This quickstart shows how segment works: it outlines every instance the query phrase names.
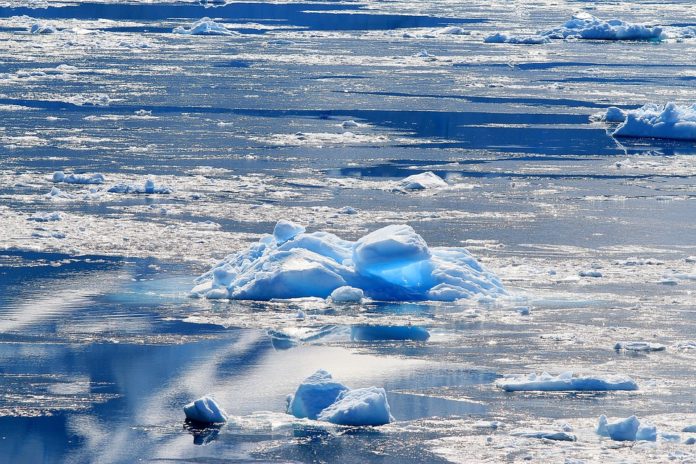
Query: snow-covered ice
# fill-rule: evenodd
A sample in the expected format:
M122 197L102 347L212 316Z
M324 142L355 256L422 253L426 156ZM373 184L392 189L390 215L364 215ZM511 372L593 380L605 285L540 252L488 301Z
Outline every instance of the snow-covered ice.
M464 248L429 247L420 235L407 225L390 225L368 234L354 242L343 240L332 234L324 232L302 233L302 227L285 221L278 227L278 234L264 236L245 251L230 255L196 280L197 285L192 290L192 295L219 298L262 300L310 297L327 298L337 288L348 286L362 290L366 296L374 300L433 300L448 301L478 297L496 297L506 293L498 277L485 270Z
M657 437L657 429L654 425L648 424L641 424L640 420L634 415L627 418L619 420L615 422L609 422L606 415L600 416L596 430L596 433L601 436L607 437L615 441L656 441Z
M409 176L401 180L398 184L399 188L408 191L434 189L446 187L449 185L441 177L429 171Z
M223 423L227 421L228 417L227 413L223 410L213 398L209 396L204 396L184 406L184 411L186 418L192 421L202 423Z
M44 23L35 23L30 27L29 32L32 34L52 34L57 32L56 27L52 25Z
M334 380L329 372L322 370L318 370L300 384L294 394L288 397L288 405L287 412L298 418L303 418L316 419L319 414L334 403L342 392L347 391L348 387Z
M509 392L522 391L596 391L637 390L639 385L630 377L619 375L595 376L576 376L570 371L554 376L546 372L539 375L534 373L526 375L508 376L496 381L497 385L504 390Z
M639 137L684 140L696 140L696 105L686 106L670 102L665 105L647 104L637 110L626 111L626 117L622 124L611 134L615 137Z
M51 212L37 212L28 217L27 220L38 222L50 222L59 221L63 219L63 217L61 213L57 211Z
M336 289L332 292L330 296L330 300L335 303L359 303L363 300L364 296L364 292L360 289L348 286L343 286Z
M383 388L373 387L368 387L342 391L339 395L335 402L326 408L318 415L317 420L329 422L340 425L353 426L378 426L390 423L394 419L391 415L386 393Z
M208 17L204 17L194 23L188 28L181 26L176 27L172 32L176 34L195 35L238 35L235 31L231 31L224 26L217 23Z
M542 34L553 39L565 39L572 38L592 40L658 40L662 38L663 34L662 28L650 25L629 23L618 19L603 20L593 16L588 13L583 12L576 14L568 21L561 26L545 32Z

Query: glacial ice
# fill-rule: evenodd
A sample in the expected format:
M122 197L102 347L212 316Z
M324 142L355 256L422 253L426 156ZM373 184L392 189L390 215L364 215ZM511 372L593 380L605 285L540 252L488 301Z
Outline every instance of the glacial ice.
M334 380L329 372L320 369L302 382L297 389L294 395L288 396L288 405L287 412L298 418L302 418L317 419L317 416L336 401L341 393L348 390L348 387Z
M226 413L211 396L204 396L184 406L184 411L187 419L201 423L223 423L227 421L228 417Z
M306 229L302 226L291 222L286 220L281 220L276 223L274 228L273 235L275 239L276 243L280 245L293 238L299 234L304 233Z
M182 26L177 26L172 32L176 34L197 35L239 35L235 32L231 31L207 17L204 17L194 23L187 29Z
M486 270L463 248L428 247L425 241L409 225L390 225L372 232L354 242L343 240L332 234L324 232L300 233L301 226L283 223L273 235L267 235L244 251L228 256L209 271L198 278L191 294L198 297L261 300L313 297L325 298L340 287L349 286L363 291L365 296L377 300L401 301L410 300L429 300L452 301L459 299L478 297L494 298L506 292L496 276Z
M360 289L348 286L343 286L336 289L331 293L330 298L332 302L337 303L359 303L363 300L364 296L364 292Z
M651 26L631 23L616 19L611 19L606 21L595 17L587 13L582 12L576 14L568 21L561 26L545 32L541 35L554 39L563 39L572 38L592 40L658 40L662 38L663 34L662 28Z
M416 326L396 326L374 325L355 325L351 327L351 339L357 341L379 341L392 340L403 341L407 340L420 341L427 341L430 336L429 332L424 328Z
M55 183L87 184L102 184L105 179L104 175L100 173L84 174L76 174L74 173L66 175L63 171L55 171L52 176L52 181Z
M544 372L540 375L533 373L526 375L509 376L496 381L497 385L504 390L509 392L520 391L602 391L625 390L638 390L638 385L630 377L618 375L609 375L604 377L596 376L574 376L571 371L562 373L557 376Z
M341 392L335 402L326 408L318 415L317 419L321 421L325 421L340 425L353 426L377 426L390 423L393 419L391 415L386 393L384 388L372 387L347 390Z
M443 179L432 172L426 172L409 176L401 180L398 184L399 188L405 190L422 190L446 187L449 185Z
M622 124L611 134L616 137L640 137L685 140L696 140L696 105L683 106L670 102L665 105L647 104L640 108L626 113L626 117Z
M151 179L147 179L143 186L139 186L131 184L119 183L114 185L107 190L110 193L141 194L169 194L173 191L169 187L158 185Z
M541 35L525 36L516 36L510 35L506 33L499 32L488 36L484 39L484 43L496 43L519 44L544 44L550 42L549 38Z
M641 425L640 420L634 415L616 422L610 423L605 415L601 415L596 429L596 433L601 436L607 437L615 441L656 441L657 437L657 430L654 425L646 424Z

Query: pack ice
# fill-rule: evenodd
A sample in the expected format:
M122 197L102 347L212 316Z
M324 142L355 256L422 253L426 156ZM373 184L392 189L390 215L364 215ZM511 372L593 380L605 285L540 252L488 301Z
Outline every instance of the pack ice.
M298 418L306 418L334 423L339 425L360 426L376 426L386 424L393 420L387 400L385 389L375 387L351 389L333 379L330 373L324 370L318 370L300 384L294 395L289 396L287 412Z
M662 28L647 25L630 23L617 19L603 20L586 13L582 12L576 14L568 21L561 26L545 32L541 34L552 39L565 39L569 38L593 40L658 40L662 38L663 34Z
M629 377L620 375L598 376L575 376L570 371L554 376L546 372L539 375L533 373L528 375L508 376L495 382L499 387L508 392L521 391L601 391L624 390L638 390L636 382Z
M55 183L87 184L101 184L105 181L104 175L100 173L86 174L66 174L62 171L55 171L52 176L52 181Z
M211 396L204 396L184 406L184 411L186 418L192 421L211 424L216 423L222 423L226 422L228 417L226 413L216 402Z
M681 106L671 102L665 105L647 104L638 109L626 112L625 121L611 134L616 137L640 137L685 140L696 140L696 105Z
M302 226L284 220L277 223L273 235L266 235L246 250L228 256L196 280L196 284L190 295L199 297L262 300L313 297L327 298L337 289L348 286L353 289L344 289L333 295L340 299L350 293L356 300L360 290L369 298L385 301L430 300L449 301L477 297L496 297L506 293L498 277L483 268L464 248L430 247L409 225L390 225L368 234L354 242L342 239L330 233L320 231L307 233Z

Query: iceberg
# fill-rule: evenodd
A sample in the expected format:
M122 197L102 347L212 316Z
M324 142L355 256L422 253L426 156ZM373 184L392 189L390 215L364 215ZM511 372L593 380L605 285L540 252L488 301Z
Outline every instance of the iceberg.
M315 420L320 413L334 403L342 392L347 391L349 388L334 380L329 372L320 369L302 382L294 394L288 397L288 405L287 412L298 418L307 418Z
M223 423L227 421L228 417L226 413L216 402L211 396L204 396L184 406L184 412L188 420L200 423L207 423L211 424L216 423Z
M696 140L696 105L681 106L671 102L665 105L647 104L640 108L626 113L626 117L622 124L611 134L615 137L637 137L670 139L691 141Z
M662 28L646 25L631 23L616 19L611 19L606 21L595 17L587 13L577 13L568 21L561 26L545 32L542 35L552 39L566 39L571 38L593 40L660 40L663 36Z
M353 243L326 232L305 233L303 227L284 222L277 225L273 235L266 235L246 250L226 257L209 271L197 278L190 295L197 297L257 300L286 299L308 297L328 298L335 290L346 286L361 290L364 295L375 300L392 301L415 301L430 300L449 301L478 297L494 298L506 293L502 284L495 275L487 271L463 248L430 247L409 225L391 225L371 232Z
M521 391L605 391L626 390L630 391L639 389L636 383L631 377L616 375L610 375L605 377L595 376L573 376L573 372L567 372L554 376L545 372L540 375L534 373L527 375L511 376L499 379L496 383L499 387L508 392Z
M204 17L194 23L187 29L182 26L177 26L172 32L176 34L195 35L239 35L235 32L231 31L207 17Z
M351 339L355 341L380 341L391 340L404 341L408 340L419 341L427 341L430 337L429 332L424 328L416 326L395 326L373 325L356 325L351 327Z
M337 303L359 303L363 300L364 296L364 292L360 289L348 286L343 286L336 289L331 293L330 298L332 302Z
M656 441L657 437L657 430L655 426L647 424L642 425L639 419L634 415L616 422L610 423L605 415L601 415L596 429L596 433L601 436L607 437L615 441Z
M74 173L66 175L63 171L55 171L52 176L52 181L55 183L85 184L101 184L105 181L104 175L100 173L86 174L74 174Z
M428 171L420 174L409 176L399 181L398 185L399 189L412 191L417 190L423 190L437 188L447 187L448 185L443 179L432 172Z
M386 392L383 388L372 387L347 390L340 393L335 402L326 408L318 415L317 419L339 425L352 426L378 426L390 423L393 419L387 399Z
M527 36L514 36L504 33L499 32L486 37L484 40L484 43L496 43L519 44L542 44L549 43L550 39L547 37L539 35Z

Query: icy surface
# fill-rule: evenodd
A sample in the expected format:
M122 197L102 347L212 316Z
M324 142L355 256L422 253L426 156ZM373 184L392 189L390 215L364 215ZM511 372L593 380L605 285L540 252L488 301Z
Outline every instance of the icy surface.
M547 37L542 35L526 36L516 36L505 33L499 32L488 36L484 40L485 43L497 43L520 44L542 44L549 43L550 39Z
M643 137L682 140L696 140L696 106L682 106L671 102L664 105L648 104L636 110L628 111L624 121L612 134L616 137Z
M360 289L348 286L342 286L332 291L330 298L332 302L337 303L359 303L363 300L364 296L364 292Z
M420 235L407 225L391 225L367 234L355 242L345 241L332 234L322 232L302 233L303 227L285 221L276 225L273 236L264 237L245 252L230 255L210 271L198 278L196 287L192 290L192 294L205 297L256 300L268 300L276 298L328 297L338 288L348 286L361 290L369 297L376 300L436 300L449 301L480 296L495 297L505 293L501 283L494 275L483 269L464 248L429 248Z
M430 171L419 174L408 176L399 182L399 187L405 190L418 190L435 189L449 186L443 179Z
M325 421L340 425L353 426L378 426L387 424L393 420L391 415L386 393L384 388L370 387L347 390L340 393L335 402L323 410L317 417L318 420Z
M202 423L222 423L226 422L228 418L227 414L211 396L204 396L184 406L184 411L186 418L192 421Z
M237 35L237 33L228 29L222 25L217 23L209 18L205 17L193 23L188 29L182 26L177 27L172 31L176 34L195 35Z
M574 376L572 372L565 372L556 376L544 372L540 375L535 374L507 377L496 382L499 387L506 391L512 392L517 391L601 391L624 390L637 390L638 386L634 380L628 377L615 375L601 376Z
M631 23L617 19L603 20L586 13L578 13L560 27L545 32L544 35L550 38L559 39L575 38L593 40L659 40L663 33L662 28L648 25Z

